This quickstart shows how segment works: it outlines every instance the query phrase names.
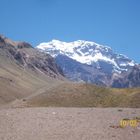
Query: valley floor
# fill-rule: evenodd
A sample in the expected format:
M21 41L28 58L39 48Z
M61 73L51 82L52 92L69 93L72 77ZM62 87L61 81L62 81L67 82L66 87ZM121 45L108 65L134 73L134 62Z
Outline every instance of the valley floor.
M140 124L136 127L127 126L124 128L120 128L120 120L125 119L133 119L136 117L140 117L140 109L130 108L63 108L43 107L37 108L34 107L30 108L0 108L0 140L26 140L24 139L31 140L140 140Z

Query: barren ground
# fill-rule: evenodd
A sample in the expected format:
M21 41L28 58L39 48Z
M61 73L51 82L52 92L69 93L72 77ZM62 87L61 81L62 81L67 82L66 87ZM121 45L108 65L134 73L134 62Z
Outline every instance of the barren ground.
M50 107L46 108L41 107L39 108L18 108L0 109L0 140L140 140L140 123L137 127L133 128L129 126L122 128L119 127L119 121L125 118L132 119L140 116L140 109L136 109L122 108L124 109L116 108L54 108Z

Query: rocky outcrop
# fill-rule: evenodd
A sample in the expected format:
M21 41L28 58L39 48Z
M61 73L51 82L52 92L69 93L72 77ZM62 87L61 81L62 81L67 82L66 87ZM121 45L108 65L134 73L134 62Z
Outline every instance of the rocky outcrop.
M44 74L54 78L61 78L63 77L63 73L62 71L55 62L55 60L48 54L41 52L34 48L28 43L24 42L15 42L1 35L0 36L0 51L5 53L1 53L2 54L6 53L5 54L12 60L15 61L18 65L25 69L29 69L35 71L35 72L44 73Z

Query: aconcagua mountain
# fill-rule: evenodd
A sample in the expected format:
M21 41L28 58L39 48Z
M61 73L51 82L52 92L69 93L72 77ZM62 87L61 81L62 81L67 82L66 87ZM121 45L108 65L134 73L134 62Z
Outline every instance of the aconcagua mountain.
M67 43L68 42L64 42L57 40L53 40L50 42L38 44L37 48L49 54L54 57L57 63L62 69L64 73L67 78L73 81L81 82L81 81L89 83L93 83L98 85L116 87L132 87L128 84L125 84L125 80L119 80L119 84L114 83L114 78L117 83L117 78L123 77L123 75L127 75L134 67L138 65L138 64L124 55L115 53L110 47L98 44L94 42L81 40L76 41ZM133 87L138 86L140 86L139 84L134 84Z

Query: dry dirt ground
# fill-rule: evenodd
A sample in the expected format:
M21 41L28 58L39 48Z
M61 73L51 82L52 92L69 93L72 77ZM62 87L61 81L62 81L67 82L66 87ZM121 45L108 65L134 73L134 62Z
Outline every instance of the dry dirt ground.
M132 127L128 126L124 128L119 127L120 120L125 119L132 119L136 117L140 117L140 109L121 108L57 108L49 107L45 108L42 107L38 108L14 108L0 109L0 140L140 140L140 124L136 127Z

